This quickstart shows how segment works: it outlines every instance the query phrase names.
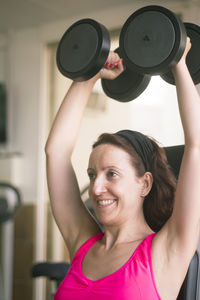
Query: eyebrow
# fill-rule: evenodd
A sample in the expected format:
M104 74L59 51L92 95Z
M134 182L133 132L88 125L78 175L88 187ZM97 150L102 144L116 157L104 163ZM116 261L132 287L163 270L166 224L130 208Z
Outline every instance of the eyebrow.
M112 166L107 166L102 169L102 170L111 169L116 169L122 172L123 172L123 170L115 166L111 165ZM90 167L86 170L88 171L92 170L90 171L95 171L95 169Z
M87 168L87 172L91 170L92 171L94 171L94 169L92 168Z

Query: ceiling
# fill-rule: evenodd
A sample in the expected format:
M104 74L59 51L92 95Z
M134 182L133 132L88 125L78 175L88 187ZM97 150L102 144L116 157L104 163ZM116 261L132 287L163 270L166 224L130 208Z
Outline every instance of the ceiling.
M110 7L125 4L129 4L133 3L142 5L145 1L141 0L0 0L0 33L5 33L10 30L17 29L41 25L52 22L66 19L75 15L81 15L79 14L105 9L106 7ZM190 2L199 2L199 0L167 0L167 2L175 2L183 3ZM163 0L158 0L153 2L161 6L162 4L167 3ZM146 1L146 3L152 3L152 1Z

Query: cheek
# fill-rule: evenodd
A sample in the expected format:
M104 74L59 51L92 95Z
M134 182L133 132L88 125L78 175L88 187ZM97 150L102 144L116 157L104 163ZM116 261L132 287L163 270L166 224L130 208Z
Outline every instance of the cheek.
M133 201L136 199L140 198L141 192L141 185L134 181L126 183L123 187L124 195L124 196L129 199L133 199Z

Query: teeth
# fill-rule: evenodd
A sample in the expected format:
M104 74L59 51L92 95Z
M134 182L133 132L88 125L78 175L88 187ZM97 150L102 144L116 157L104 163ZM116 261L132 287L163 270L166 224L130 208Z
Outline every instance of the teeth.
M107 205L115 202L115 200L100 200L97 202L101 205Z

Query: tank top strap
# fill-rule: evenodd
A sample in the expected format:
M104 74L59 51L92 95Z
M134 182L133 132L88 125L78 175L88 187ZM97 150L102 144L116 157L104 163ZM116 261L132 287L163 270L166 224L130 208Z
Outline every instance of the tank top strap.
M151 246L152 242L153 239L156 234L156 233L157 232L153 233L147 236L145 240L147 244L149 249L151 250Z
M152 241L156 234L157 233L153 233L149 235L148 235L146 239L145 240L146 246L148 250L147 253L148 256L151 260L151 253Z
M147 238L146 244L147 248L147 252L146 250L148 260L149 262L150 269L151 275L152 276L154 285L155 285L154 273L153 270L152 255L151 251L152 245L152 241L156 234L157 233L154 233L150 235Z
M150 268L152 268L152 264L151 249L152 241L156 233L151 233L153 234L148 235L139 245L136 249L131 259L138 259L139 257L139 260L145 263L147 261L149 262Z
M81 246L80 247L77 251L71 263L71 266L77 258L84 255L92 246L94 243L103 238L104 234L103 232L100 233L94 236L88 240Z

